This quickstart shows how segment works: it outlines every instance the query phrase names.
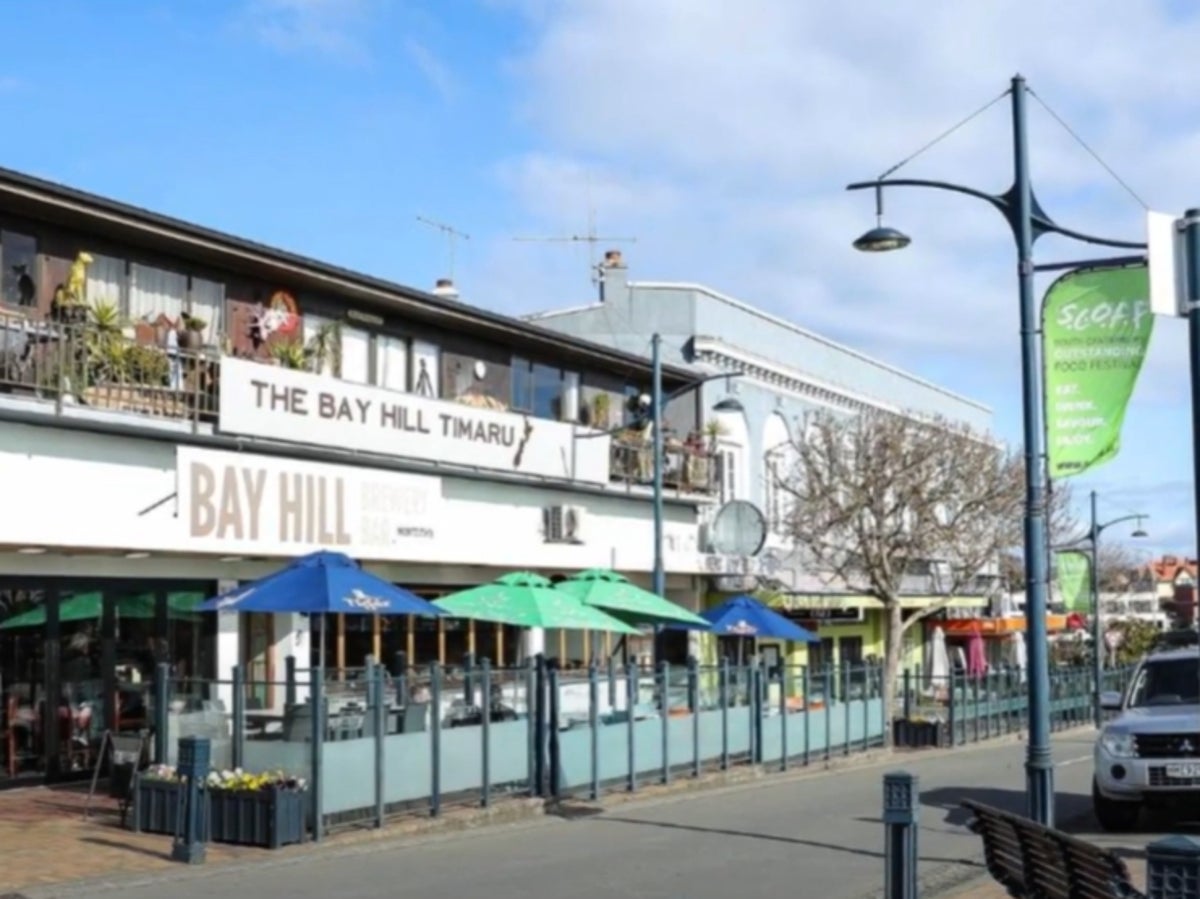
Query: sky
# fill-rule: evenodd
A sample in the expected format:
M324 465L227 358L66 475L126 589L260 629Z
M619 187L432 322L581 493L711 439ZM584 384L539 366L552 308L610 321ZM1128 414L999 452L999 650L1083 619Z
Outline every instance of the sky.
M1014 254L1007 224L986 204L955 194L913 190L887 193L886 220L914 237L905 252L870 256L854 252L850 241L873 223L872 196L843 190L848 182L874 178L1000 95L1018 71L1030 81L1030 160L1036 195L1050 216L1065 227L1117 239L1143 240L1145 208L1178 214L1200 202L1200 8L1183 0L971 0L929 0L918 5L875 0L836 4L782 0L424 0L44 0L5 7L6 45L0 59L1 165L420 288L452 273L465 301L513 315L591 302L589 262L611 247L623 250L633 279L699 282L990 404L1000 438L1020 440L1019 336ZM1195 553L1186 326L1181 319L1159 319L1116 460L1070 481L1083 515L1087 491L1099 490L1102 519L1147 512L1149 538L1130 545L1137 554ZM1002 193L1012 181L1009 106L1002 100L908 163L899 172ZM1092 258L1098 250L1046 236L1036 244L1037 262ZM468 236L451 242L417 216L450 225ZM587 235L594 221L597 243L522 239ZM1115 526L1104 538L1123 541L1129 531Z

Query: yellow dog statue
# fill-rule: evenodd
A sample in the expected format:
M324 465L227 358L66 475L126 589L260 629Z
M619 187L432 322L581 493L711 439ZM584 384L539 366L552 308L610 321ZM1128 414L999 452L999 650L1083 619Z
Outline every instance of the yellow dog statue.
M94 257L85 251L80 251L69 268L66 286L66 295L75 302L83 302L85 299L87 267L94 262Z

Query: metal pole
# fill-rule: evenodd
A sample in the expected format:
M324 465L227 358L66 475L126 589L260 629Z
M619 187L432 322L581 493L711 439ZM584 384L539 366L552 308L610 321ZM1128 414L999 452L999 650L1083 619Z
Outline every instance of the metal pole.
M1091 526L1090 531L1090 580L1093 603L1093 615L1091 624L1093 684L1092 697L1094 727L1099 729L1103 726L1103 720L1100 697L1102 690L1102 680L1103 672L1101 639L1102 635L1100 587L1098 567L1098 541L1101 530L1098 524L1097 511L1097 493L1094 489L1090 495Z
M917 777L907 772L892 772L884 775L883 790L883 819L885 827L885 880L883 896L887 899L918 899L919 821L919 782Z
M661 347L661 335L656 332L652 336L652 394L651 398L653 471L653 556L652 593L665 598L666 591L663 555L664 505L663 490L663 397ZM661 661L663 653L661 628L656 627L653 642L655 667Z
M1029 734L1026 755L1028 817L1041 824L1054 827L1054 773L1050 741L1047 612L1047 547L1045 463L1040 352L1040 315L1034 291L1033 234L1033 199L1029 173L1026 122L1026 84L1020 74L1011 80L1015 185L1013 192L1014 226L1018 255L1023 403L1023 427L1026 499L1024 535L1029 711Z
M1196 527L1196 539L1200 542L1200 208L1188 209L1184 216L1187 301L1191 387L1191 408L1193 435L1194 510ZM1193 625L1200 633L1200 587L1193 589Z

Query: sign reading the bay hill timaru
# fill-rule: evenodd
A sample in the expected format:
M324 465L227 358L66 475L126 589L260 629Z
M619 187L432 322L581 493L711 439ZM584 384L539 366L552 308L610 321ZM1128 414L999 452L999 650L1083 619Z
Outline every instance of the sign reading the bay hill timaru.
M464 466L603 484L608 482L609 438L579 439L587 429L521 414L471 407L455 402L429 398L226 357L222 362L218 425L222 432Z

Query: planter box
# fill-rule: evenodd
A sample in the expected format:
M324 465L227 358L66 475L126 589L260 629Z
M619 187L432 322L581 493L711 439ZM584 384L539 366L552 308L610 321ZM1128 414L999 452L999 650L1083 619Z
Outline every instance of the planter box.
M902 718L893 720L893 745L897 747L916 748L942 747L950 745L948 728L943 722L933 721L914 721Z
M260 791L207 790L209 831L212 841L274 848L303 841L306 833L308 793L299 791L271 789Z
M180 784L172 782L139 777L134 786L131 827L136 832L141 832L174 836L179 819L183 791ZM205 800L205 793L201 790L200 826L202 836L206 833L208 804Z

